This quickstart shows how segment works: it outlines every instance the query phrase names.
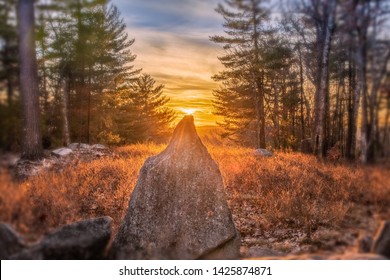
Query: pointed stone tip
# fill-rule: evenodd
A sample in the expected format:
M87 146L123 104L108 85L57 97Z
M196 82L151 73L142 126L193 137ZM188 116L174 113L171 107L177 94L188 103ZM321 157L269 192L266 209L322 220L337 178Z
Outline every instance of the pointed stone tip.
M194 119L193 115L185 115L181 121L178 123L185 122L192 122L190 123L194 124Z
M192 131L196 133L194 121L194 117L191 115L185 115L182 119L178 124L176 127L174 132L173 135L174 136L179 130Z
M185 115L182 119L177 125L174 131L169 144L168 147L174 147L178 148L178 147L182 148L197 145L196 143L201 143L201 140L200 140L195 127L194 121L194 117L191 115Z

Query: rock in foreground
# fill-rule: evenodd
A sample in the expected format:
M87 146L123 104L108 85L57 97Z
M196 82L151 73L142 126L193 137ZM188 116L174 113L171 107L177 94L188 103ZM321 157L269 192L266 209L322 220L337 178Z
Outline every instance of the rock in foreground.
M378 230L374 245L373 246L373 252L379 254L380 254L388 258L390 258L390 221L386 221L381 224L381 226Z
M13 254L17 253L23 250L26 246L24 242L17 232L9 225L7 224L1 223L0 226L0 259L2 260L10 258Z
M77 260L100 259L105 259L106 248L111 236L111 231L112 217L102 217L85 220L66 225L58 228L44 236L40 242L10 257L12 259L56 260Z
M163 152L156 156L148 158L141 170L139 178L130 200L128 210L115 239L111 251L111 257L115 259L234 259L239 257L240 238L233 222L231 212L227 204L222 177L218 167L197 135L192 116L185 116L176 128L169 144Z

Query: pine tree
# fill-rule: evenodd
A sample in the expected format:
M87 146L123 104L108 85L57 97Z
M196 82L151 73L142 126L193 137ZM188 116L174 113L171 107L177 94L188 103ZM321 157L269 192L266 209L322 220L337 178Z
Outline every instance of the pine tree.
M0 109L1 113L0 120L0 131L2 131L0 138L0 148L3 148L7 150L14 150L20 143L17 138L21 133L21 113L19 109L20 105L19 103L18 92L19 72L17 35L16 20L15 0L0 0L0 92L6 92L6 98L0 98Z
M142 74L138 79L130 83L130 85L120 91L117 98L114 103L118 108L115 114L114 121L116 125L116 133L120 136L122 143L127 143L145 141L150 141L159 142L165 139L170 130L170 125L175 117L174 111L165 105L170 101L163 93L164 84L156 85L156 82L150 75Z
M126 31L126 27L116 7L103 0L54 0L47 4L41 6L41 10L45 15L47 28L49 35L49 48L46 52L50 67L51 90L57 104L61 109L62 114L63 134L64 143L68 144L71 138L79 142L92 142L97 140L97 136L100 132L98 128L105 122L107 117L102 113L107 111L102 109L104 99L111 98L110 95L115 94L114 90L117 86L135 78L139 71L131 65L135 58L129 48L133 43L135 39L129 39ZM41 64L41 68L46 67Z
M229 11L224 5L219 4L216 11L224 17L225 21L224 25L227 36L214 36L210 38L213 42L222 44L227 54L219 58L226 69L213 77L216 81L239 80L244 82L241 87L246 94L251 93L252 95L251 101L254 105L253 109L255 114L256 144L257 148L266 148L265 122L266 118L265 105L265 70L263 66L263 55L264 49L262 45L262 40L267 32L265 25L268 15L268 11L261 6L262 0L226 0L225 4L234 11ZM237 122L228 115L224 120L224 126L229 127L230 130L237 126ZM224 98L221 89L215 93L216 97ZM217 110L221 107L216 106Z

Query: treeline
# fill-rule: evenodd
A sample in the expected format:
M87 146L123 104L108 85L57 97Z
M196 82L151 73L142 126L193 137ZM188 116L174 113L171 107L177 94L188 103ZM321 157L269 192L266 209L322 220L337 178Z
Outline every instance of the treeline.
M0 0L0 91L6 92L6 98L0 99L0 150L19 150L24 145L22 136L28 134L23 128L21 115L28 119L25 108L20 103L31 102L30 95L22 98L21 89L25 81L19 79L23 62L32 58L28 56L23 57L23 48L31 47L36 58L37 73L35 82L34 75L28 75L28 87L38 86L41 136L44 147L66 145L71 142L121 144L150 140L158 141L164 138L174 117L174 112L165 106L169 100L163 93L163 85L157 84L151 76L141 73L141 69L135 69L133 63L136 57L130 49L135 40L128 37L125 24L117 8L107 0L62 0L30 1ZM19 45L32 27L35 40L29 43L36 46ZM35 7L35 16L31 26L26 26L24 14ZM26 6L24 2L35 2L35 5Z
M297 150L301 148L314 153L321 157L331 156L352 159L360 159L363 163L390 155L390 73L389 68L390 50L389 29L390 0L348 0L344 1L328 0L281 1L277 9L279 18L272 17L268 1L256 0L226 0L215 9L223 18L225 35L211 37L212 41L221 44L225 54L219 58L225 69L213 77L221 86L214 92L216 113L224 118L220 124L225 130L224 136L241 143L260 148L288 149Z

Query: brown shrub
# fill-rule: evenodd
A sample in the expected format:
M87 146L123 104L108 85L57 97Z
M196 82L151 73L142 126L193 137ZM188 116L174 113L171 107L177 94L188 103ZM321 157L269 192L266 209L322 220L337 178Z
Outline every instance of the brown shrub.
M235 221L242 235L252 234L259 230L281 227L292 227L306 230L308 235L319 226L334 228L341 227L348 218L354 215L356 208L369 205L378 213L385 213L390 202L390 171L381 167L355 167L344 165L336 165L319 162L314 156L291 153L277 153L273 158L256 158L250 149L238 147L209 147L209 151L220 167L226 186L229 202L232 208ZM138 144L115 149L115 156L70 166L60 172L46 172L21 183L12 182L11 178L5 173L0 173L0 221L11 223L32 241L52 228L62 224L89 217L108 215L114 219L114 230L118 226L127 207L128 200L135 184L141 167L146 158L161 151L164 147L150 144Z

